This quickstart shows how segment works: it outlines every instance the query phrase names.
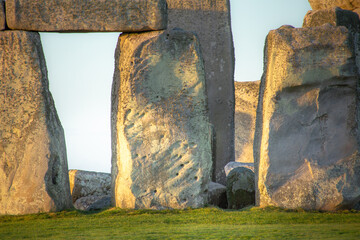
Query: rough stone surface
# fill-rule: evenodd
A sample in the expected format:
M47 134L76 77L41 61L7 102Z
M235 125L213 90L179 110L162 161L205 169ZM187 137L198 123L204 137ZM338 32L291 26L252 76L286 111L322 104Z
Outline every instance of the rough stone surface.
M236 162L229 162L224 168L226 175L227 177L229 173L235 168L242 167L247 168L254 172L254 163L250 163Z
M360 159L358 155L359 144L358 139L359 128L357 120L359 103L357 85L359 76L355 61L354 40L353 34L344 27L337 27L327 24L320 27L296 29L286 26L270 32L267 38L265 52L265 71L261 83L254 146L255 167L257 186L257 205L264 206L271 205L288 208L297 208L321 210L330 210L353 207L360 198Z
M69 183L68 170L64 134L48 85L47 71L39 34L34 32L12 31L1 31L0 36L0 143L0 214L27 214L41 212L57 211L72 207Z
M308 11L304 19L303 27L315 27L323 25L328 23L334 26L344 26L353 31L360 31L360 23L359 16L355 13L351 11L347 10L343 10L337 7L336 8Z
M253 155L253 145L255 129L256 115L256 110L258 102L259 89L260 81L255 81L253 82L235 82L235 161L245 163L247 162L252 163L254 162Z
M208 204L219 207L225 209L227 208L227 197L226 186L223 185L218 183L212 182L210 182L209 187Z
M111 196L85 196L87 197L82 197L76 200L74 204L74 207L79 210L88 211L100 210L105 209L111 207Z
M119 38L116 54L116 58L112 97L112 178L114 189L114 200L117 207L128 208L175 208L200 207L206 204L211 173L212 161L212 127L208 120L207 101L203 63L198 41L194 34L180 30L172 30L133 34L122 34Z
M343 9L349 10L353 10L357 8L360 8L360 0L308 0L313 10L328 9L328 8L339 7Z
M97 1L71 0L52 1L44 0L6 0L6 15L7 23L10 29L15 29L33 31L44 31L67 32L72 31L121 32L135 32L165 29L167 23L166 4L166 0L127 0Z
M70 189L71 193L73 202L81 198L85 197L94 196L98 197L109 196L111 195L111 174L78 170L69 170Z
M240 209L251 205L255 205L255 176L254 172L247 168L242 167L238 167L233 169L227 176L227 181L226 188L227 186L227 191L228 209Z
M6 24L5 9L5 4L4 0L0 0L0 30L4 30L6 28Z
M229 0L167 0L168 6L168 29L172 29L177 27L194 32L198 35L204 59L205 73L206 71L207 91L209 106L210 120L214 127L216 139L215 143L214 172L212 177L214 182L225 184L226 178L223 168L229 162L234 160L234 103L235 99L234 94L234 53L230 17L230 5Z

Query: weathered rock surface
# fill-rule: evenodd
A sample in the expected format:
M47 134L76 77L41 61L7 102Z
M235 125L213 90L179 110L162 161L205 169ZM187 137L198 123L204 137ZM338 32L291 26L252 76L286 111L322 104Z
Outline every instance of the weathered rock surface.
M233 169L227 176L227 191L228 209L240 209L251 205L255 205L255 175L253 171L247 168L242 167L238 167Z
M260 81L255 81L253 82L235 82L235 161L245 163L247 162L252 163L254 162L253 155L253 145L255 129L256 115L256 110L258 102L259 89Z
M0 137L0 214L27 214L41 212L57 211L72 207L69 183L68 170L64 134L48 85L47 71L39 34L34 32L12 31L1 31L0 36Z
M5 4L4 0L0 0L0 30L4 30L6 28L6 24L5 9Z
M95 196L90 196L82 197L76 200L74 204L74 207L77 209L85 211L89 211L100 210L105 209L111 207L111 196L97 196L93 195Z
M168 29L172 29L178 27L188 31L194 32L198 35L204 59L207 85L207 91L209 106L210 120L214 127L216 139L215 144L215 152L213 181L220 183L225 184L226 180L225 174L223 168L229 162L234 160L234 76L234 53L230 17L230 5L229 0L167 0L168 6Z
M303 27L315 27L323 25L328 23L334 26L344 26L353 31L360 31L360 23L359 16L354 12L336 7L336 8L325 9L309 11L304 18Z
M111 174L78 170L70 170L69 173L70 186L70 190L72 195L72 199L74 203L79 199L84 197L88 197L92 196L97 197L111 196Z
M308 0L313 10L328 9L328 8L339 7L343 9L349 10L353 10L357 8L360 8L360 0Z
M360 165L358 136L359 128L357 120L359 94L357 88L359 76L355 61L354 38L351 32L344 27L337 27L327 24L320 27L297 29L286 26L270 32L267 38L265 53L265 69L260 88L260 98L257 115L254 152L257 183L257 205L263 206L272 205L288 208L297 208L323 210L330 210L353 207L358 201L360 196Z
M224 168L226 175L227 177L229 173L235 168L242 167L247 168L254 172L254 163L250 163L236 162L229 162Z
M219 207L225 209L227 208L227 190L226 186L223 185L218 183L212 182L210 182L209 187L208 204Z
M135 32L165 29L167 23L166 0L136 0L89 1L77 0L67 0L57 1L39 0L35 1L31 0L6 0L6 15L7 23L10 29L15 29L33 31L44 31L67 32L71 31L122 32Z
M117 207L128 208L175 208L200 207L206 204L208 195L208 185L210 181L212 161L212 127L208 120L207 101L203 63L197 38L191 33L180 30L173 30L133 34L122 34L119 38L116 54L116 59L112 95L112 178L114 190L114 200Z

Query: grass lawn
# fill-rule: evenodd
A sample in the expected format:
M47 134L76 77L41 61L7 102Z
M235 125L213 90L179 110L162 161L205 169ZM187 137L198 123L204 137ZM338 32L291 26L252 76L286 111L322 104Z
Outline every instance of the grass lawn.
M215 208L158 211L148 210L124 210L115 208L100 212L90 213L75 211L66 211L58 213L50 213L19 216L0 216L0 239L105 239L356 239L360 239L360 212L345 211L334 213L327 213L296 211L289 211L276 208L261 209L256 207L240 211L223 210Z

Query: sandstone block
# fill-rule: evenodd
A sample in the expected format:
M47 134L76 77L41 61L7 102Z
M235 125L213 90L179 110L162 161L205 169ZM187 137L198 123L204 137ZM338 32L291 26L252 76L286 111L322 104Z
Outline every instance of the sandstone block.
M4 0L0 0L0 30L4 30L6 27L6 23L5 8L5 4Z
M69 173L70 189L72 197L73 202L81 198L85 197L94 196L98 197L109 196L111 195L111 174L78 170L70 170Z
M218 207L226 209L227 207L227 199L226 190L227 190L226 186L214 182L210 182L209 186L208 197L208 204Z
M256 81L252 82L235 82L235 161L245 163L254 163L253 154L253 145L255 129L256 115L256 110L258 102L259 89L260 81Z
M7 23L10 29L51 32L51 31L60 32L135 32L165 29L167 23L166 0L136 0L89 1L77 0L67 0L57 1L39 0L35 1L31 0L6 0L6 15Z
M357 8L360 8L360 0L308 0L313 10L328 9L328 8L339 7L343 9L349 10L353 10Z
M257 205L264 206L271 205L288 208L297 208L321 210L332 210L344 208L351 208L360 199L360 166L358 134L359 130L358 117L359 95L357 87L359 76L356 61L355 45L353 33L344 27L337 27L327 24L319 27L298 29L284 27L270 32L266 41L264 74L261 83L256 127L254 152L257 187Z
M27 214L41 212L57 211L72 207L70 192L66 151L63 129L59 120L51 94L49 90L46 66L39 34L34 32L12 31L1 31L0 36L0 137L0 214Z
M228 175L232 170L236 168L241 167L247 168L254 172L254 163L250 163L236 162L229 162L224 168L226 176L228 176Z
M255 205L255 177L254 172L247 168L242 167L238 167L233 169L227 176L227 191L228 209L240 209L251 205Z
M175 208L200 207L206 204L210 179L212 162L212 127L208 120L207 101L203 63L197 38L191 33L180 30L174 30L132 34L122 34L119 38L116 54L116 59L112 95L112 175L114 199L116 206L124 208Z
M303 27L314 27L323 25L328 23L334 26L344 26L353 31L360 31L360 23L359 16L354 12L336 7L336 8L325 9L309 11L304 18Z
M225 184L226 180L225 174L223 168L229 162L234 160L234 104L235 100L234 93L234 52L231 28L230 15L230 5L229 0L167 0L168 6L168 28L171 29L178 27L188 31L194 32L198 35L203 56L207 83L207 91L209 106L210 120L214 127L215 135L215 148L213 181L220 183Z

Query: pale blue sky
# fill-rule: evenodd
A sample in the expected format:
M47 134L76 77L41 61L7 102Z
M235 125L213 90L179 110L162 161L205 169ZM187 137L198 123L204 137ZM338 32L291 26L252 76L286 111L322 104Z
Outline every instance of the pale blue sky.
M59 33L41 33L41 37L47 64L50 85L50 89L53 95L58 113L65 131L69 169L79 169L104 172L110 172L111 166L110 123L110 107L111 87L114 68L114 53L119 33L81 33L77 34ZM255 1L231 0L232 18L232 27L234 39L236 64L235 81L248 81L259 80L262 74L263 66L263 49L266 35L271 29L275 29L285 24L301 27L303 18L310 7L307 0L259 0Z

